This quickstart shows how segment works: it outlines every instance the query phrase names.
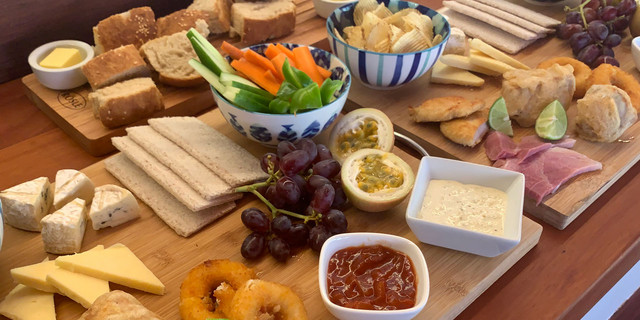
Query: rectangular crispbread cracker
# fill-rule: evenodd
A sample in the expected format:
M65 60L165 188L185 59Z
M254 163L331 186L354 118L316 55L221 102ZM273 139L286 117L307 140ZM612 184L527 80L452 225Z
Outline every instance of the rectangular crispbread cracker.
M171 194L191 211L197 211L223 203L237 199L237 194L224 195L214 200L206 200L170 169L165 166L150 154L128 137L116 137L112 138L112 144L144 172Z
M229 202L202 210L196 212L192 212L152 179L146 173L127 158L124 154L120 153L105 160L105 168L127 188L146 204L171 228L180 236L187 237L213 222L232 210L235 206L235 202Z
M201 162L233 187L242 185L265 179L269 176L261 170L259 160L243 148L224 135L195 117L166 117L152 119L148 121L152 128L175 143Z
M225 195L230 195L234 192L230 185L220 178L203 164L177 145L157 132L149 126L139 126L126 128L129 137L146 151L179 176L203 197L207 200L212 200Z
M561 22L557 20L524 7L508 1L500 0L476 0L476 1L493 7L512 14L537 24L544 27L552 28L560 24Z
M492 15L503 20L514 24L536 33L540 34L545 33L552 33L556 31L551 28L547 28L522 18L518 16L482 3L475 0L453 0L465 5L487 13Z

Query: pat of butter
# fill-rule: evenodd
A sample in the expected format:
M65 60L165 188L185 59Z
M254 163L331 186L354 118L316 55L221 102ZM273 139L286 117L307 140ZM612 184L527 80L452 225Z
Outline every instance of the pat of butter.
M47 68L64 68L72 66L81 62L83 58L79 50L75 48L56 48L40 62L40 66Z

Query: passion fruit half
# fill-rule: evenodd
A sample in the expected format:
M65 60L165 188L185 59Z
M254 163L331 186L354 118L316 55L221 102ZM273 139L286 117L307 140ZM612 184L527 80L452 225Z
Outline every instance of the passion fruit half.
M353 153L345 159L342 167L341 176L344 191L352 204L358 209L369 212L378 212L388 210L402 202L412 189L415 177L411 167L402 159L392 153L374 149L363 149Z
M351 154L361 149L369 148L373 149L377 149L388 152L392 150L394 143L394 134L393 125L390 119L382 111L372 108L361 108L348 113L338 121L331 131L330 138L329 148L334 158L341 163Z

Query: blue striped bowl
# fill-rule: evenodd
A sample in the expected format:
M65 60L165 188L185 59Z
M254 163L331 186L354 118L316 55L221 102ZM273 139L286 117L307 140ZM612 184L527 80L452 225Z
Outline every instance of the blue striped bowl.
M345 27L355 25L353 18L354 3L336 9L329 17L326 24L330 45L333 53L337 55L349 68L353 76L361 81L365 86L376 89L395 89L416 79L425 74L435 63L442 53L449 38L450 26L446 19L436 11L416 3L396 0L376 0L380 3L384 3L393 13L406 8L414 8L431 18L434 26L434 34L441 34L444 41L433 47L419 52L403 53L379 53L356 48L338 39L334 32L334 28L341 32Z

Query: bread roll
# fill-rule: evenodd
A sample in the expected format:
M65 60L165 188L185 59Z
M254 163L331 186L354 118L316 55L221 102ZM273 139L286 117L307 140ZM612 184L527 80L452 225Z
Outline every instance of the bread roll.
M157 32L154 13L150 7L135 8L123 13L113 15L99 22L93 29L96 53L100 53L117 48L124 45L133 44L137 49L146 42L156 37Z
M196 20L203 20L208 23L211 19L211 12L209 11L184 9L172 13L166 16L157 19L156 23L157 25L157 33L158 37L169 35L183 31L188 31L191 27L196 28ZM228 25L226 30L222 32L228 32Z
M219 34L228 32L230 28L230 10L231 0L193 0L195 1L186 8L190 10L198 10L206 12L209 16L206 21L212 34Z
M87 78L89 83L94 90L108 86L121 81L139 77L149 77L151 73L145 62L134 45L126 45L103 53L92 59L82 66L82 72Z
M231 7L231 13L232 25L230 31L230 36L240 35L242 41L248 44L253 44L262 42L269 39L281 37L293 33L295 26L296 6L291 0L278 0L269 2L258 2L234 3Z

